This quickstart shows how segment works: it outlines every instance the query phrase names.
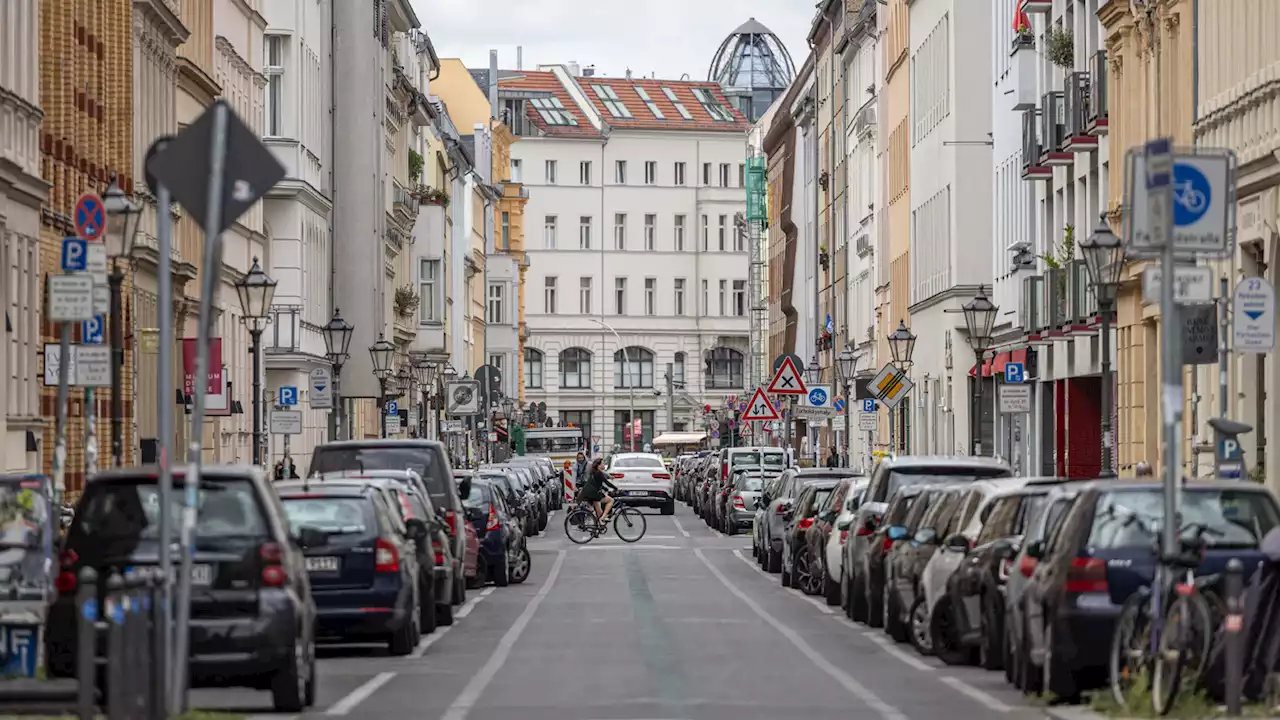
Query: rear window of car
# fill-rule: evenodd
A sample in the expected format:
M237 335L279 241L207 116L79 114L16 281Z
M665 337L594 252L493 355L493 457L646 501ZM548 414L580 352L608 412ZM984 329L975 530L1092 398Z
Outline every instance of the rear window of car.
M1184 488L1179 503L1180 525L1184 539L1193 539L1200 528L1208 529L1201 537L1209 548L1256 548L1266 533L1280 524L1276 505L1268 494L1254 491L1211 488ZM1095 548L1150 547L1155 543L1163 516L1163 494L1158 488L1103 492L1095 506L1094 521L1088 543Z
M778 452L740 452L730 454L730 464L731 468L746 467L762 467L780 469L784 467L785 461L785 454Z
M883 497L888 499L898 490L903 487L918 485L930 485L948 483L960 483L971 482L982 479L1009 477L1013 474L1006 468L962 467L953 468L939 467L924 467L890 471Z
M620 469L635 468L665 468L661 460L657 458L643 457L617 457L611 465L611 469L616 468Z
M760 475L739 474L735 480L735 486L738 490L751 492L754 491L761 491L764 485L764 477Z
M326 447L317 448L312 459L310 474L344 471L402 470L412 470L422 478L433 503L438 507L452 508L451 493L445 482L453 482L453 478L435 478L436 457L435 449L427 445L416 446Z
M474 508L486 508L492 501L492 495L493 491L492 487L485 483L481 482L476 482L472 484L472 492L463 501L464 506Z
M159 536L160 495L154 480L140 479L134 482L116 480L89 484L76 512L72 528L72 543L115 547L121 554L129 552L141 542L155 541ZM269 526L253 483L247 479L202 478L197 499L197 536L204 538L227 538L262 537L268 534ZM176 477L170 511L172 534L176 538L185 497L181 481ZM120 549L121 542L132 547ZM104 549L107 554L117 554Z
M301 495L281 497L287 519L295 532L304 527L316 528L332 535L368 536L373 533L377 523L370 499L359 497Z

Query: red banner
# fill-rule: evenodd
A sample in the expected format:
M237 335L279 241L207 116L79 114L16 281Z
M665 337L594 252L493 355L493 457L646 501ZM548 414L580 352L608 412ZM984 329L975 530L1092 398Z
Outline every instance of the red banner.
M222 391L222 375L221 338L209 338L209 357L206 390L207 395L220 395ZM182 339L182 354L184 378L183 383L183 392L187 395L193 395L195 391L194 377L196 372L197 358L197 339Z

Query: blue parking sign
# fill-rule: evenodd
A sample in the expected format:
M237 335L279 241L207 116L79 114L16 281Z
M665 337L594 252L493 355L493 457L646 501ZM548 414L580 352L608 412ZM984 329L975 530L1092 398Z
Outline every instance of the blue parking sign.
M105 343L105 316L99 315L91 319L83 322L82 331L82 343L86 345L100 345Z
M868 413L876 412L876 401L872 398L864 398L862 401L862 411Z
M385 406L385 411L387 415L397 415L399 410L397 401L388 401Z
M1025 380L1025 368L1023 363L1019 362L1008 362L1005 366L1005 383L1023 383Z
M298 391L296 386L282 386L279 388L278 399L279 405L287 407L297 405L298 399Z
M87 269L87 241L77 237L68 237L63 239L61 251L61 268L63 272L79 272Z

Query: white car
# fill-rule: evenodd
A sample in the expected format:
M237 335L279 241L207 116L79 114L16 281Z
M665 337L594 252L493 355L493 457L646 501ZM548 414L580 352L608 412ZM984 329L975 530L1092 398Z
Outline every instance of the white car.
M828 569L828 577L824 579L824 592L829 605L840 605L840 579L846 574L843 567L844 555L844 547L851 532L856 510L870 483L870 478L856 478L848 491L834 523L834 529L828 536L825 551L825 562L824 567ZM828 587L834 583L834 588Z
M674 498L672 476L660 455L652 453L622 453L610 456L606 469L611 481L618 489L616 499L627 504L659 507L664 515L674 515Z

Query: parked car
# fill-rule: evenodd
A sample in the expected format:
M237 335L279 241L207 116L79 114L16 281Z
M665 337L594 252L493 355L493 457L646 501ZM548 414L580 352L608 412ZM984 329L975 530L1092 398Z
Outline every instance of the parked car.
M841 480L836 478L824 478L807 482L784 516L785 524L783 535L783 565L781 573L781 583L784 587L793 586L810 595L816 595L820 590L820 579L813 572L814 563L810 553L807 537L813 526L818 510L835 491Z
M767 551L768 547L765 541L765 527L768 521L768 513L773 499L779 494L787 477L785 474L766 482L761 491L760 496L756 499L755 508L752 518L751 530L753 555L764 569L767 563Z
M193 596L191 609L189 670L192 687L247 687L271 691L273 707L283 712L299 712L315 702L315 634L316 612L302 546L321 544L327 540L318 529L295 533L280 502L263 473L256 468L209 466L202 468L192 571ZM84 488L62 546L57 583L59 594L50 607L45 634L47 666L54 677L76 677L78 628L75 592L81 568L92 567L102 579L113 573L158 565L159 473L153 466L99 472ZM186 473L179 467L172 475L180 499ZM99 584L99 602L103 602L105 583ZM178 517L181 509L175 505L172 515Z
M959 489L946 485L924 487L913 503L901 524L890 525L885 528L885 535L894 543L885 558L882 598L882 625L886 633L897 642L911 641L921 654L932 654L928 606L922 584L922 576L927 565L938 549L942 539L955 527L964 495Z
M865 578L864 592L874 597L882 597L885 579L885 560L895 544L908 539L905 533L899 532L890 533L889 528L902 525L916 499L929 486L917 485L907 485L900 488L890 497L883 515L883 520L872 530L860 552L845 559L847 573ZM873 615L866 618L869 627L881 627L883 620L883 610L880 615ZM853 603L857 599L846 594L844 602L846 614L852 619ZM845 591L850 587L847 581L841 585ZM851 534L850 541L857 536Z
M546 496L538 486L533 468L508 464L502 466L508 468L514 475L528 499L530 508L530 514L528 518L527 535L531 537L539 534L544 531L549 521L549 513L546 502Z
M764 471L740 469L733 473L721 512L720 530L727 535L734 535L741 529L752 525L756 509L756 503L766 482L772 479L774 475Z
M845 496L827 539L824 551L824 569L827 576L824 580L824 595L829 605L844 605L844 600L841 593L845 573L844 562L844 548L850 535L854 514L869 484L869 478L863 477L851 478L851 484Z
M790 511L792 502L809 482L832 480L855 476L851 470L818 468L808 469L792 469L784 470L776 495L771 494L761 527L763 536L761 544L765 551L762 563L767 572L780 573L783 568L785 515Z
M481 476L472 486L472 492L464 502L468 516L481 536L480 553L484 570L483 576L499 587L504 587L511 583L519 584L527 579L531 566L531 559L519 518L514 515L506 503L504 490L493 476Z
M816 510L812 527L806 535L807 548L805 550L811 566L811 572L817 585L818 593L823 594L829 605L839 605L838 586L831 579L830 569L827 564L826 548L830 537L835 532L835 523L845 502L846 498L857 478L849 477L840 480L833 491Z
M674 502L671 475L663 463L661 456L653 453L621 453L612 456L607 465L606 470L610 475L612 483L618 487L617 500L630 505L653 506L659 507L663 515L674 515Z
M478 478L490 481L501 486L504 492L504 498L508 507L519 523L522 535L528 537L536 533L536 526L533 520L536 516L537 510L533 497L525 491L519 475L510 466L484 466L477 471Z

